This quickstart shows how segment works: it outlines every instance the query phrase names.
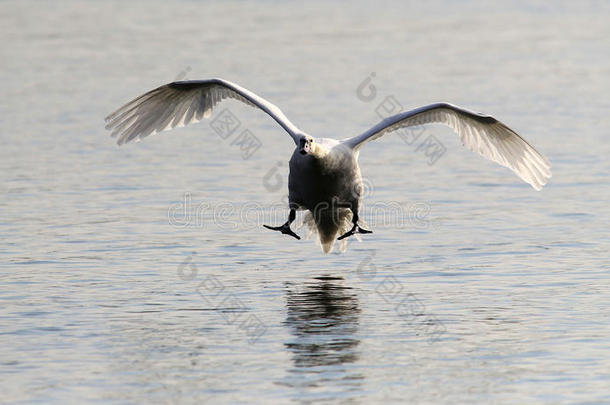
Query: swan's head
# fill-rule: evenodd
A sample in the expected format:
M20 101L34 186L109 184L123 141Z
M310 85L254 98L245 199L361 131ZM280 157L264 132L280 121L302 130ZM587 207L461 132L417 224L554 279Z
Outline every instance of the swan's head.
M302 135L300 139L297 147L297 151L303 156L310 156L319 159L323 158L330 153L324 138L320 139L317 141L312 137L308 135Z
M314 150L315 144L315 139L310 136L304 136L300 138L299 149L299 153L303 155L311 154Z

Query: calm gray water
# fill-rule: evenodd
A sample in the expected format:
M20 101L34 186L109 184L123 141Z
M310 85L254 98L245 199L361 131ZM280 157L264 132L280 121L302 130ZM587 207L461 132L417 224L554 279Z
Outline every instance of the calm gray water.
M610 315L609 204L610 14L607 2L512 2L503 6L474 2L331 3L245 2L46 2L8 1L0 5L1 58L0 139L0 402L7 403L422 403L549 403L610 403ZM363 147L360 160L367 187L363 217L375 232L349 244L347 252L324 255L313 240L297 240L263 229L262 223L283 223L288 159L293 147L288 136L264 114L232 101L223 103L213 117L226 110L240 119L240 130L224 140L207 121L118 148L103 127L103 117L133 97L176 78L196 79L214 76L231 79L277 103L296 124L315 136L341 138L358 134L377 122L388 102L408 108L443 100L495 115L515 129L550 159L554 175L547 187L538 193L508 171L465 150L449 129L432 126L406 140L392 135ZM263 144L258 150L245 150L235 139L246 129ZM419 144L426 139L437 140L446 152L431 158Z

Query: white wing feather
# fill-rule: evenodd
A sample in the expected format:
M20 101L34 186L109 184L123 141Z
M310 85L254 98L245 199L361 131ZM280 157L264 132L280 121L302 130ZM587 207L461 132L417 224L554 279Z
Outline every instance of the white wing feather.
M364 143L378 138L387 133L408 127L432 123L437 123L446 125L453 129L459 136L464 146L484 157L510 169L518 176L538 191L543 187L551 176L550 165L547 159L529 144L520 136L503 123L490 116L470 111L448 103L436 103L389 117L385 119L361 135L345 140L344 143L357 151Z
M129 102L111 114L106 119L106 129L111 130L111 137L118 137L117 144L122 144L163 131L197 122L210 116L215 106L224 99L230 98L240 101L264 111L283 127L297 143L302 132L286 117L278 107L252 92L233 83L222 79L208 79L210 80L180 81L167 84L150 91Z

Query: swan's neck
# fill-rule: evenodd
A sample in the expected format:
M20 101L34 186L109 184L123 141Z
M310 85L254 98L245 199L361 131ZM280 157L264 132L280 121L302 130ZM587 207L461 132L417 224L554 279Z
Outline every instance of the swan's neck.
M311 152L310 150L310 155L311 155L318 159L321 159L327 156L329 152L329 149L316 142L317 143L313 143L312 148Z

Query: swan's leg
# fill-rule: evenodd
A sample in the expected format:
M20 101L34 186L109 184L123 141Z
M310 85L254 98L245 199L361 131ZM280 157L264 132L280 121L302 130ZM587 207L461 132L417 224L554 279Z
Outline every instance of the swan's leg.
M272 230L279 231L283 234L287 234L294 237L300 241L300 237L290 229L290 224L295 220L296 216L296 210L293 208L290 209L289 217L287 222L281 226L276 227L272 227L267 225L262 225L266 228Z
M341 240L348 237L353 235L356 233L360 233L364 234L368 233L372 233L372 231L361 228L358 224L359 219L357 211L352 208L350 208L353 214L352 219L353 226L351 230L347 232L338 238L338 240Z

